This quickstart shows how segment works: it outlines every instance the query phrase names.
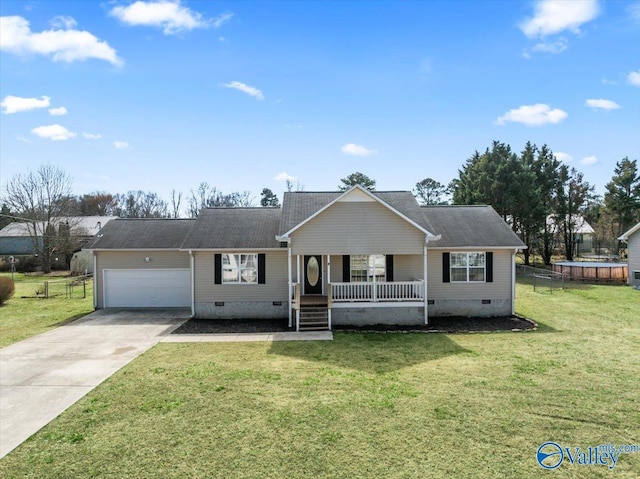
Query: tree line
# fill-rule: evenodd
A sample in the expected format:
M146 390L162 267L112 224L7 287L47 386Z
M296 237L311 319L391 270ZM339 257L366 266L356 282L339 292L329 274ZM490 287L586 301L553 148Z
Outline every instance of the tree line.
M615 254L619 252L618 237L640 220L640 178L637 162L626 157L617 162L603 198L596 194L581 172L559 161L547 145L537 146L529 142L517 153L507 144L495 141L482 152L476 150L458 170L458 176L445 185L431 178L425 178L414 185L413 194L421 205L460 205L489 204L503 217L528 247L524 252L525 263L529 264L532 253L539 253L545 264L549 264L559 242L564 257L570 260L575 256L576 230L583 218L594 227L598 247ZM12 221L23 221L34 226L38 221L45 224L45 231L51 231L52 218L74 216L114 216L126 218L195 218L201 209L213 207L255 207L257 201L250 191L224 192L206 182L202 182L187 195L173 190L167 202L156 193L136 190L113 194L101 190L77 196L71 193L71 178L67 172L53 165L43 165L35 171L18 174L7 183L0 207L0 228ZM376 190L376 181L360 171L340 179L338 189L344 191L357 183L370 190ZM262 188L259 205L263 207L279 207L281 202L270 188ZM301 191L305 186L288 180L285 187L289 191ZM47 262L53 247L45 245L39 256Z

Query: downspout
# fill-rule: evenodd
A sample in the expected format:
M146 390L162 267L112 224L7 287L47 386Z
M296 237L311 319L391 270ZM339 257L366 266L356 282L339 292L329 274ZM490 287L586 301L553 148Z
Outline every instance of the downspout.
M195 257L193 251L189 250L190 259L191 281L191 318L195 318Z
M291 246L289 242L287 246L288 260L288 327L291 328L292 326L292 306L293 308L292 299L292 257Z
M96 278L98 273L97 266L97 257L95 251L92 251L93 261L93 296L94 310L98 310L98 305L97 290L98 290Z
M423 247L423 267L424 289L424 324L427 325L429 324L428 306L428 265L427 256L428 250L427 246L428 242L428 239L425 239L425 243Z
M511 312L512 316L515 315L515 296L516 286L515 288L516 282L516 269L515 258L518 250L516 248L512 254L512 277L511 284L512 282L511 308Z

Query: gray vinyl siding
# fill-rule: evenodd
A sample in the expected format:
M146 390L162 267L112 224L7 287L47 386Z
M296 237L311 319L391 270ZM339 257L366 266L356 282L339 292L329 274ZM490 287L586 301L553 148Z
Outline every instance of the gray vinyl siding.
M285 248L283 251L265 251L265 284L214 284L214 262L215 252L195 252L195 303L209 303L217 301L227 301L231 302L242 301L287 301L288 276L287 265L287 252ZM295 257L291 267L295 272ZM224 253L232 253L228 251Z
M410 254L421 253L425 240L425 234L392 211L377 202L338 202L291 234L292 240L291 246L294 254Z
M190 269L190 261L188 253L175 250L169 251L147 250L138 250L134 251L95 251L96 257L97 269L94 275L95 287L97 291L97 308L104 308L103 287L103 269L169 269L176 268L185 269ZM150 258L150 262L145 262L146 257Z
M493 282L489 283L454 283L443 283L443 266L442 257L443 251L439 250L428 251L428 299L433 300L443 299L450 300L479 300L483 299L510 300L512 291L511 287L512 275L512 252L508 250L493 250ZM477 249L481 252L489 250Z
M628 283L632 284L634 271L640 271L640 230L631 235L628 239Z

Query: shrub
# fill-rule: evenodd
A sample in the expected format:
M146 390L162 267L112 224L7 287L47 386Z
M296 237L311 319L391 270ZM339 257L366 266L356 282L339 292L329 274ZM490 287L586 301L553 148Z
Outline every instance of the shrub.
M0 305L6 301L12 298L14 294L14 281L7 277L0 277Z

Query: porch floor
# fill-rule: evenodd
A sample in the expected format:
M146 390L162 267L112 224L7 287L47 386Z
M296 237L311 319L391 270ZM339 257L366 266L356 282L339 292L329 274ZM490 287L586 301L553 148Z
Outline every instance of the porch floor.
M328 296L322 295L300 295L300 304L304 306L315 305L328 305Z

